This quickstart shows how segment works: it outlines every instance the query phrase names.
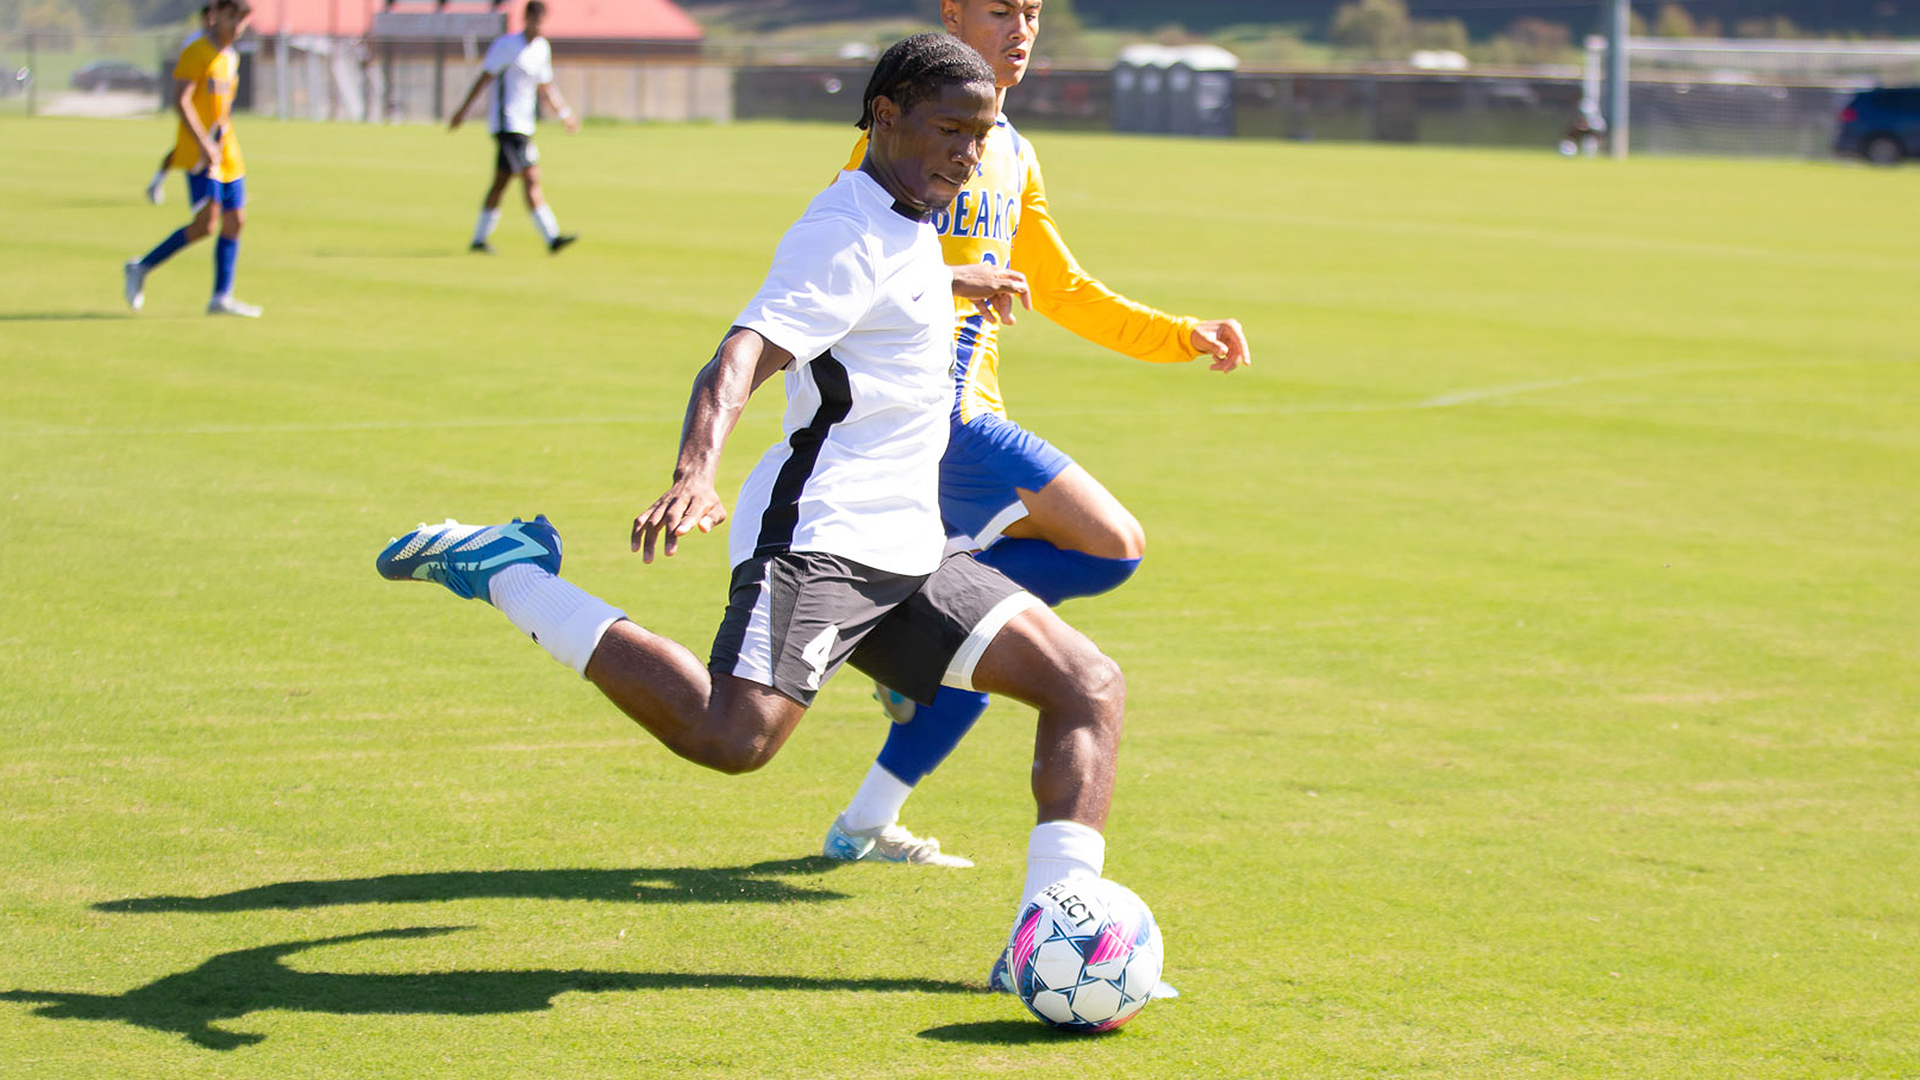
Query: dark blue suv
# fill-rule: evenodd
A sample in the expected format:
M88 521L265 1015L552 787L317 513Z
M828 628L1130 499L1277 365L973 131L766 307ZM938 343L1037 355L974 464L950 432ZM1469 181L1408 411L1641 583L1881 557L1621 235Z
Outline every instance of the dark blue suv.
M1873 89L1856 94L1841 111L1834 149L1837 154L1862 157L1876 164L1891 165L1906 157L1920 157L1920 87Z

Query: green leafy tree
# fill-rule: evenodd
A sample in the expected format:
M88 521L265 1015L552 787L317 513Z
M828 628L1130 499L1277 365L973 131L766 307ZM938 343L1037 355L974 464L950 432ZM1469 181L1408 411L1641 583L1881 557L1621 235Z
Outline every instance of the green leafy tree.
M1487 59L1497 63L1527 64L1532 65L1564 62L1572 52L1572 33L1565 24L1531 17L1513 20L1503 32L1495 37L1486 51Z
M1736 22L1734 31L1736 36L1747 38L1782 39L1794 39L1804 36L1804 31L1787 15L1775 15L1768 17L1743 19Z
M1419 49L1446 50L1463 53L1467 51L1470 43L1469 33L1464 22L1457 18L1431 20L1415 20L1412 24L1412 45Z
M1676 3L1664 3L1658 11L1653 28L1654 36L1682 38L1700 36L1700 30L1691 14L1683 5Z
M1334 13L1328 37L1334 45L1364 52L1375 58L1403 58L1410 49L1413 41L1413 25L1404 0L1355 0L1339 6Z

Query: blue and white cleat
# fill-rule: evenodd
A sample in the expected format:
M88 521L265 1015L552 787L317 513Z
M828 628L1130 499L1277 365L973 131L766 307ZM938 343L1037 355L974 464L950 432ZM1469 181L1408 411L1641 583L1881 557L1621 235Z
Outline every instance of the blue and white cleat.
M1010 948L1003 948L990 970L987 981L990 992L1012 994L1017 992L1012 979L1010 967Z
M1011 994L1016 992L1010 968L1010 947L1003 950L991 968L988 977L988 987L990 992ZM1149 996L1149 1000L1164 1000L1180 997L1180 992L1162 979L1157 982Z
M442 584L459 597L490 600L490 583L494 575L511 564L530 563L557 575L562 557L560 538L543 514L530 523L515 519L509 524L490 526L468 526L449 519L442 525L423 525L390 543L376 558L376 568L382 577L395 581L420 580Z
M871 861L941 866L953 868L970 868L975 864L966 858L941 852L939 840L930 838L920 838L896 823L876 829L857 831L848 829L837 815L822 844L822 853L825 857L841 861Z
M913 700L895 691L876 680L874 686L873 699L880 704L884 712L894 724L905 724L913 719L917 706Z

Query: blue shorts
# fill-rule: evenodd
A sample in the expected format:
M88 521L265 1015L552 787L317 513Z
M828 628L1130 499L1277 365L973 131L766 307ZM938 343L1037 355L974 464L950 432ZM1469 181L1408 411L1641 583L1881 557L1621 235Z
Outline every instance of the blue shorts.
M1026 515L1018 490L1039 491L1073 463L1071 457L1017 424L990 412L964 424L952 424L949 445L940 466L940 506L949 537L970 539L972 547L984 547L998 537L1006 526Z
M196 210L210 199L223 210L236 210L244 208L246 201L245 178L241 177L230 181L215 181L203 174L189 173L187 177L191 206Z

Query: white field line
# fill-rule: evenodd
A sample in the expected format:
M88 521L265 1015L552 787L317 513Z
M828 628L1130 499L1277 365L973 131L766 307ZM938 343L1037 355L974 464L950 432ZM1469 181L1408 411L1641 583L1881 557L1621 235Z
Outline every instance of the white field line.
M1633 381L1685 375L1846 366L1854 364L1908 364L1920 362L1919 357L1785 363L1698 365L1606 372L1454 390L1415 401L1383 402L1321 402L1296 404L1216 405L1195 411L1210 415L1282 415L1368 413L1445 409L1498 401L1535 392L1596 383ZM679 425L680 418L636 417L553 417L475 418L422 421L368 421L360 422L106 426L76 425L0 430L0 438L162 437L291 434L327 434L375 431L476 430L508 428ZM1017 410L1027 416L1120 415L1114 410L1057 409L1041 407Z

